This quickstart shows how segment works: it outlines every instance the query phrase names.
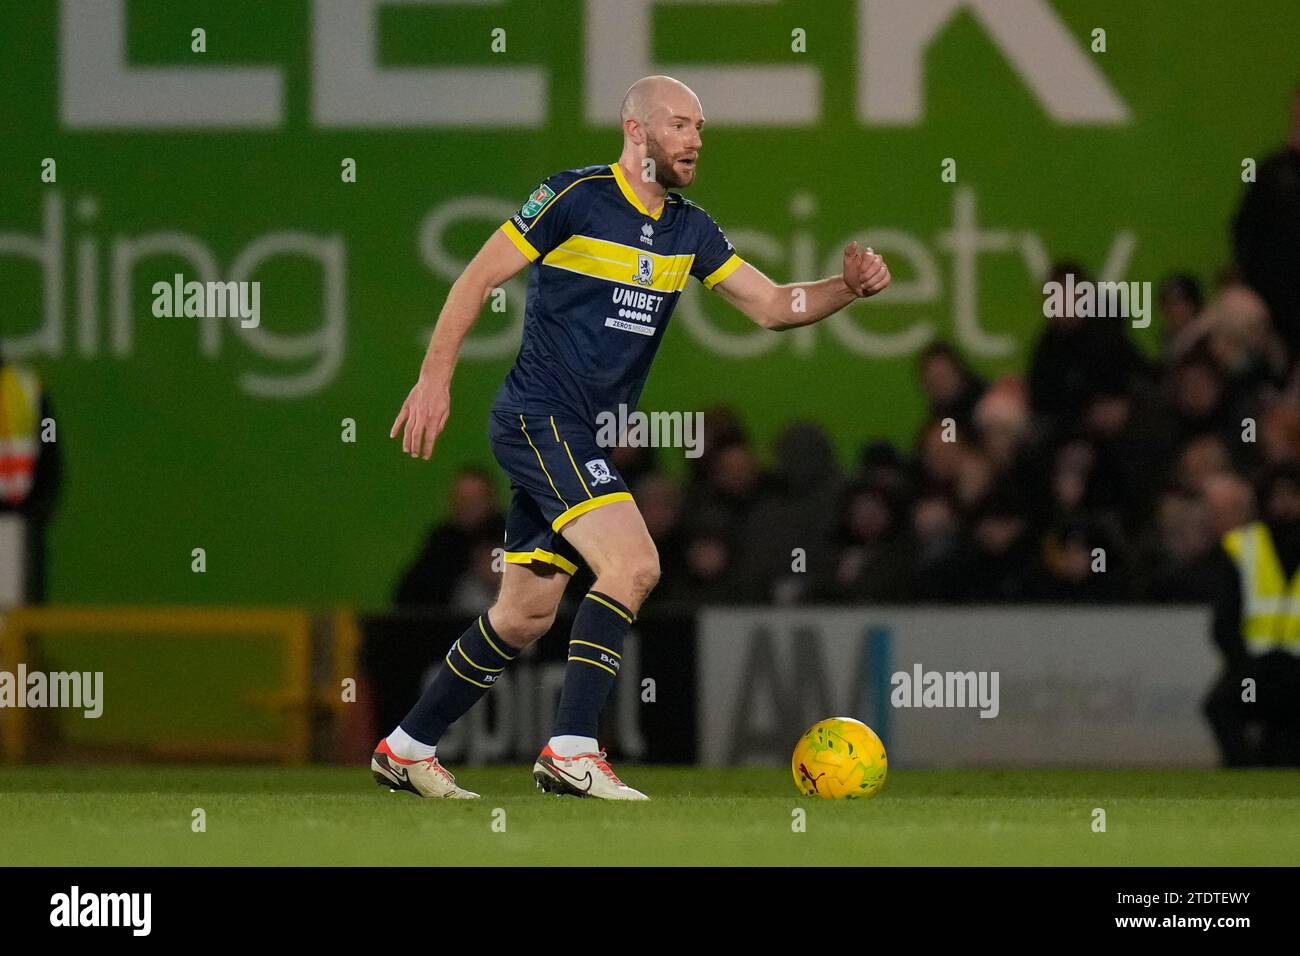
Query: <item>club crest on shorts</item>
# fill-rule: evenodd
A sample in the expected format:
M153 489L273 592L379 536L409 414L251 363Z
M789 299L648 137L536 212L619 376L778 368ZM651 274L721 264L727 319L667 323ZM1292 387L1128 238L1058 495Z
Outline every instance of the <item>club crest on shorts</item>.
M651 285L653 280L653 261L650 256L643 254L638 254L638 269L635 277L635 281L644 285Z
M585 466L592 476L594 485L602 485L613 480L614 477L607 464L604 459L595 459L586 462Z

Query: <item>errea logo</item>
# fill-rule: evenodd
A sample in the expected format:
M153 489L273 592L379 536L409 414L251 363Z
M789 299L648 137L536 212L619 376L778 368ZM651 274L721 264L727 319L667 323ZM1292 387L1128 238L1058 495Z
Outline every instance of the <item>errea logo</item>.
M641 234L640 241L647 245L653 245L653 227L648 223L644 223L641 227Z

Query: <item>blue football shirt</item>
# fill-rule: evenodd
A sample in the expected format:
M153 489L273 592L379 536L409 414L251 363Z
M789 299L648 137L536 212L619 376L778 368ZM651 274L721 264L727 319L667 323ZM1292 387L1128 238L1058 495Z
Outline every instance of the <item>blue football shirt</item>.
M494 410L512 413L557 413L596 425L597 414L624 405L634 410L673 309L691 275L710 288L727 278L743 263L718 225L701 207L670 191L658 211L645 209L616 163L564 171L547 178L501 229L530 261L521 349L493 405Z

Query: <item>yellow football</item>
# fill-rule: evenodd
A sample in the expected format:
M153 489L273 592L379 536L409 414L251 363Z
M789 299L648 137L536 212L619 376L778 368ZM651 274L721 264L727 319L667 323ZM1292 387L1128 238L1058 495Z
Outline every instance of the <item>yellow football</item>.
M883 743L874 731L861 721L846 717L833 717L821 721L811 727L798 741L792 757L792 770L796 785L801 794L827 799L862 799L874 796L883 786L887 771L887 758Z

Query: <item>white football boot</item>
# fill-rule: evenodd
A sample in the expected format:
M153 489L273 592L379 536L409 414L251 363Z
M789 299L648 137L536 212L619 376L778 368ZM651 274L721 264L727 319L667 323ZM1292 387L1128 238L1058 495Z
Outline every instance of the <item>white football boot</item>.
M476 799L480 795L457 786L454 776L437 762L436 756L414 761L405 760L393 754L385 739L381 741L372 755L371 770L377 783L392 790L403 790L424 797L450 799Z
M580 754L572 757L564 757L555 753L548 744L542 751L533 767L533 776L537 786L545 792L611 800L649 800L646 795L622 783L607 761L605 752Z

